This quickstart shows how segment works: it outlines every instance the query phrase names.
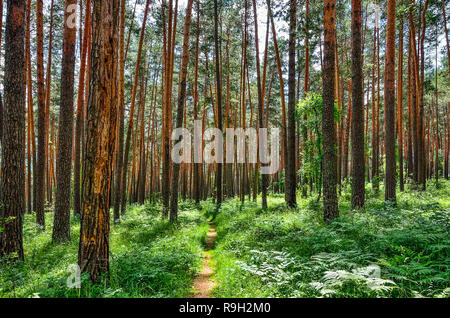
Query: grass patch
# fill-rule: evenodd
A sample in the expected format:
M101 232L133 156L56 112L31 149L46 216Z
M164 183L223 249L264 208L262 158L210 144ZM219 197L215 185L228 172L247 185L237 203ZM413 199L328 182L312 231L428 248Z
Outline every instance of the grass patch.
M377 195L368 184L365 210L354 211L350 209L350 188L347 183L343 187L339 204L341 217L328 224L323 224L322 207L316 196L305 199L298 198L298 207L294 210L286 209L283 195L275 194L270 196L266 212L260 208L260 201L241 204L238 198L225 202L218 212L212 200L204 201L200 210L188 202L180 202L179 222L172 224L160 219L160 205L131 206L119 224L112 224L110 239L110 282L93 285L86 276L82 276L82 289L67 288L70 264L77 264L79 232L79 219L72 218L72 240L66 244L56 245L51 242L52 214L47 214L48 229L44 232L36 230L34 215L25 215L24 234L25 262L13 264L3 263L0 267L0 297L188 297L192 292L192 282L201 267L206 235L209 229L206 219L214 218L217 235L210 265L215 269L216 285L213 296L224 297L450 297L450 182L442 180L438 188L431 183L426 193L409 190L398 194L398 203L394 205L383 202L383 188Z
M369 192L366 209L359 211L350 211L348 188L343 189L340 205L341 217L328 225L322 222L322 206L316 202L316 197L308 199L298 199L299 204L296 210L285 209L283 197L277 196L269 198L269 208L265 212L254 202L246 202L243 207L237 199L226 203L216 220L218 236L216 244L216 279L218 284L214 295L218 297L450 297L450 236L450 183L442 180L439 189L431 185L427 192L406 191L398 194L398 202L396 206L381 201L382 189L379 196Z
M196 272L200 269L204 238L208 230L208 225L198 209L193 204L183 203L180 207L179 221L175 225L160 219L161 206L157 205L131 206L119 224L111 223L110 246L110 279L108 283L92 285L86 276L82 276L82 289L72 289L67 287L67 280L70 275L68 269L71 264L77 264L77 259L79 236L79 219L72 218L71 241L65 244L57 245L52 243L51 238L53 219L51 212L46 215L47 227L46 232L40 232L36 229L33 215L26 215L24 225L24 240L25 262L12 265L3 264L0 268L0 297L186 297L191 291L191 284Z

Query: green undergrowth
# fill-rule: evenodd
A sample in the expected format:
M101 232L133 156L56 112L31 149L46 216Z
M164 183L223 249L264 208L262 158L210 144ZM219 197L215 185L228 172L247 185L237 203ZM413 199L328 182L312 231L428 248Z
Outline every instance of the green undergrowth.
M367 185L367 203L365 211L350 211L350 187L343 187L340 203L341 217L327 225L322 222L322 208L315 197L308 199L298 198L298 209L286 210L283 195L272 195L269 199L269 208L264 212L260 207L260 203L246 202L243 206L239 200L232 200L223 205L221 212L216 219L218 236L214 253L216 264L216 279L218 283L214 293L218 297L450 297L450 292L450 230L450 183L443 180L438 188L431 184L425 193L411 190L398 194L398 205L382 202L383 188L377 196Z
M0 297L185 297L191 294L194 276L200 270L206 235L209 228L206 219L213 219L218 235L211 252L216 284L213 296L220 297L450 297L450 182L442 180L437 188L432 182L424 193L409 189L397 195L398 203L394 205L383 201L383 189L377 194L367 185L366 209L352 212L350 208L351 191L348 183L343 186L339 204L341 217L326 225L322 219L322 206L316 195L306 199L298 197L298 207L294 210L285 209L284 194L272 194L269 198L269 208L264 212L260 207L261 202L246 202L242 205L239 199L229 200L218 211L213 200L204 201L200 210L188 202L180 202L179 222L172 224L161 220L159 205L130 206L119 224L111 224L110 247L110 279L99 284L92 284L87 276L82 275L80 289L67 287L71 266L77 263L79 232L79 219L72 218L72 240L66 244L56 245L51 242L52 214L47 212L47 228L44 233L35 229L35 215L25 215L24 240L25 262L13 264L0 263Z
M196 272L200 269L204 239L208 230L208 225L199 210L192 204L181 202L180 207L179 221L174 224L161 220L160 213L162 207L158 205L130 206L118 225L111 222L110 249L110 281L93 285L87 276L81 275L81 289L67 287L67 280L71 281L71 264L77 264L77 259L79 236L79 220L73 217L71 225L71 241L61 245L52 244L51 237L53 217L51 213L46 214L47 228L45 232L41 232L36 229L33 215L26 215L24 225L24 241L25 261L14 265L0 264L0 297L186 297L191 291L191 284Z

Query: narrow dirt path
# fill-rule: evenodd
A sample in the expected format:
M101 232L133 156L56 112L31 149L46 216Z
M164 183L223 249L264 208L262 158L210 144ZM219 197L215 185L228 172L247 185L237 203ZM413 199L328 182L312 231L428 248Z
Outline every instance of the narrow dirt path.
M193 288L194 292L191 298L211 298L211 293L215 285L213 278L214 274L211 264L211 251L214 247L214 243L217 233L215 229L214 224L210 222L210 228L206 238L206 247L203 258L202 264L202 268L200 272L193 282Z

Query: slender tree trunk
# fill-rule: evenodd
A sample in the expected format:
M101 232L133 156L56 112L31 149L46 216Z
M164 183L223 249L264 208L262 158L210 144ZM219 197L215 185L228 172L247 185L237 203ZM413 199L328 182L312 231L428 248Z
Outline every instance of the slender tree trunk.
M447 140L445 144L444 159L444 175L445 179L449 180L449 165L450 157L449 159L450 149L450 102L447 103L446 116L446 128Z
M295 73L295 56L296 52L295 48L296 26L296 7L297 5L295 0L290 0L290 5L289 14L290 18L289 45L289 75L288 86L289 90L288 97L288 111L287 115L288 119L287 137L287 149L286 176L286 195L287 193L286 201L288 208L294 208L296 205L296 188L295 155L295 137L296 133L295 112L296 103L295 98L295 82L296 78Z
M309 51L309 25L308 27L309 19L309 0L305 0L305 69L304 90L304 96L306 96L306 94L309 90L309 66L310 62Z
M438 79L438 44L437 29L436 27L435 37L436 35L435 54L435 69L436 67L435 74L435 130L436 128L435 135L435 164L434 169L436 186L438 185L439 179L439 150L440 146L439 137L439 102Z
M139 137L139 146L136 145L136 148L139 149L139 164L137 170L137 183L136 200L139 204L143 205L145 201L145 185L146 163L145 156L146 158L145 143L145 118L146 98L147 94L148 80L149 76L143 76L142 81L140 92L140 109L141 109L139 117L140 117ZM144 71L144 74L148 74L149 64ZM151 47L147 51L151 51ZM156 77L156 71L155 74Z
M193 0L188 0L184 29L183 46L182 58L180 71L179 86L179 92L177 109L176 128L182 128L183 125L184 109L186 94L186 80L189 57L189 39L191 23L191 17ZM173 161L172 174L171 195L172 193L170 209L170 220L173 222L177 220L178 214L178 197L179 183L180 163ZM184 136L181 138L185 138L188 136ZM184 148L183 152L187 150Z
M122 173L122 184L120 197L121 199L121 211L122 215L126 212L126 186L129 156L131 140L131 135L133 130L134 120L134 112L136 96L138 81L139 77L141 57L148 13L149 5L150 0L147 0L144 15L141 31L139 43L135 69L134 74L134 78L131 96L131 104L129 113L128 126L125 145L124 154ZM119 94L119 98L123 99L124 94ZM119 103L123 103L120 99ZM124 62L123 60L121 64ZM117 210L116 213L117 216Z
M3 106L2 95L0 92L0 146L2 145L3 125ZM2 17L0 20L0 49L2 44L3 24L3 0L0 0L0 17ZM30 20L27 16L27 28L28 28L29 22ZM27 8L27 15L29 10ZM1 176L1 169L0 171L0 178ZM29 33L27 30L27 34ZM27 161L30 162L30 160Z
M241 78L241 90L242 96L240 112L241 112L240 120L242 128L245 130L246 122L247 102L246 99L246 79L247 57L247 36L248 14L247 0L244 0L244 25L243 34L242 53ZM241 203L243 204L245 200L245 196L246 176L247 172L245 163L241 164L240 179L241 179L240 186L240 195ZM246 152L244 150L244 158Z
M257 81L258 105L258 125L260 129L264 128L265 128L264 121L264 102L263 91L261 81L261 74L259 53L258 32L258 24L257 11L256 0L253 0L254 25L255 35L255 49L256 59ZM262 209L267 209L267 194L268 178L267 174L262 174L261 177L262 204ZM267 160L263 157L267 157L267 149L259 149L258 164L265 164ZM267 145L267 141L265 139L262 143L260 141L258 149L259 147ZM258 174L257 167L255 167L255 177L257 181L257 176ZM261 134L261 130L260 130L259 139L264 138ZM262 153L266 154L261 158ZM255 188L257 183L256 181Z
M344 138L343 143L343 148L344 152L343 157L343 179L347 179L349 174L348 171L349 171L348 167L349 157L349 139L352 120L352 106L351 89L352 83L351 85L351 80L349 80L348 87L348 92L349 96L348 101L348 105L346 119L346 125Z
M361 0L352 0L352 95L352 132L351 136L352 146L352 209L364 208L365 202L365 172L364 149L364 116L363 93L362 82L361 31Z
M115 223L120 219L120 204L125 185L122 176L125 170L123 165L124 159L124 115L125 111L124 94L124 82L125 62L126 58L125 53L125 20L126 2L125 0L121 0L120 7L120 26L119 49L119 123L118 148L115 176L115 185L114 208L113 213Z
M373 155L372 158L372 186L375 193L378 194L379 190L379 125L378 111L379 109L379 87L375 88L379 82L379 54L379 47L378 36L379 30L376 25L374 32L373 60L372 79L372 151ZM375 76L375 69L377 69L377 79Z
M86 10L84 24L84 31L81 51L81 55L78 91L77 102L77 112L75 134L75 151L74 174L74 215L80 215L81 211L81 185L80 187L81 179L81 138L84 122L84 93L86 69L86 61L87 51L90 40L90 24L91 0L86 0Z
M0 147L2 144L3 128L3 105L2 96L0 92ZM0 178L1 176L1 170L0 172Z
M45 229L45 209L44 205L45 195L45 184L46 158L45 141L46 137L45 130L46 113L45 96L44 69L43 26L43 0L36 0L36 24L37 58L37 77L38 99L38 141L37 158L36 181L36 222L41 229Z
M199 48L200 26L200 0L197 0L196 3L197 12L196 35L195 58L195 72L193 100L194 114L194 121L198 119L198 77L199 55ZM200 192L201 177L200 174L202 168L202 164L198 162L194 162L193 182L194 192L193 196L197 206L200 202L201 197ZM197 157L201 158L202 154L200 152Z
M387 7L387 24L386 39L385 90L385 139L386 161L385 188L385 197L386 201L396 201L396 169L395 146L395 28L396 0L388 0Z
M52 236L53 242L62 242L70 240L70 208L71 182L72 162L73 120L74 80L76 28L71 25L69 6L76 5L76 0L65 0L64 34L61 81L61 99L60 114L58 134L58 147L56 173L57 181L56 197L54 217L53 235Z
M445 0L442 0L441 2L443 17L444 26L445 34L446 45L447 55L447 61L449 61L450 61L450 51L449 36L448 32L449 33L447 25L447 21L445 7ZM447 62L449 74L450 74L450 62Z
M328 221L333 219L339 216L336 188L337 184L336 140L334 112L335 70L335 34L336 0L324 0L324 31L325 35L324 46L324 61L323 84L323 104L322 123L323 145L323 174L324 220Z
M46 186L47 201L50 203L52 202L52 185L49 179L49 173L50 175L49 166L49 130L50 110L51 92L52 58L53 36L53 14L54 0L51 1L50 16L49 39L48 48L47 67L46 71L45 86L45 155L46 161L44 177L44 183Z
M215 69L217 92L217 99L218 128L221 132L222 130L222 83L221 66L220 68L221 60L221 55L219 43L218 30L218 7L217 0L214 0L214 31L215 53L215 62L216 66ZM216 191L217 207L220 208L222 201L222 163L218 161L217 166L216 187L217 187Z
M412 76L411 65L412 61L410 40L409 39L408 44L409 49L408 50L408 133L408 142L407 167L408 165L407 171L408 177L412 177L414 169L413 164L413 139L412 132L413 128L412 127L413 123L412 98Z
M35 146L34 123L33 125L34 117L33 109L32 86L32 77L30 51L31 7L31 0L27 0L26 11L25 52L25 61L26 75L25 73L26 83L27 117L27 167L27 193L28 213L32 213L33 208L32 207L33 200L35 200L35 196L32 190L31 183L32 185L32 172L33 174L33 181L35 182L36 165ZM1 120L2 116L0 114L0 126L2 125ZM33 173L31 169L31 164L33 164ZM32 188L35 192L35 183ZM0 141L1 139L1 133L0 135Z
M398 120L399 158L399 175L400 191L404 192L403 159L403 19L401 17L399 27L399 41L398 64L397 89Z
M274 47L277 66L278 75L279 79L281 107L282 134L282 155L281 166L285 167L285 161L287 157L287 129L286 110L285 101L284 84L282 70L282 65L278 47L276 31L271 7L270 0L268 0L268 7L270 18L272 31L273 43Z
M176 1L175 8L175 15L173 8L173 0L169 0L168 17L167 28L164 15L166 2L164 0L162 9L163 15L163 35L164 57L164 87L162 101L163 99L163 120L162 143L162 163L163 167L162 180L162 199L163 203L162 214L163 218L167 218L169 215L170 193L170 182L169 182L171 173L170 154L170 137L172 125L172 93L173 77L174 53L177 15L178 5L178 1Z
M417 91L417 69L416 58L417 60L415 45L415 34L413 26L410 22L410 40L411 72L411 80L412 86L411 90L412 98L412 120L413 142L413 179L417 185L419 179L419 144L418 137L418 117L417 100L418 96ZM410 21L413 19L410 16Z

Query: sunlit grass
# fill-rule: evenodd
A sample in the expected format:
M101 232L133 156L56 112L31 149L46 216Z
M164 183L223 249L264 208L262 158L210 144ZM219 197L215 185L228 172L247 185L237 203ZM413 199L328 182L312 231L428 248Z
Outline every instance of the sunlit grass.
M322 217L322 207L316 196L306 199L298 198L298 209L286 210L282 196L269 197L269 210L264 211L252 201L242 206L235 200L226 204L217 218L217 287L214 294L219 297L450 297L450 261L449 256L450 240L449 236L450 224L450 182L441 180L439 189L431 182L426 193L408 189L403 193L399 192L397 206L383 202L383 189L377 194L373 193L369 183L366 210L350 211L350 186L344 187L339 205L341 217L330 224L324 224ZM377 265L381 270L380 277L371 272L371 265Z
M53 220L51 212L46 214L47 228L45 232L38 231L34 224L34 215L25 215L24 238L25 262L13 265L0 265L0 297L186 297L191 291L191 281L200 267L204 238L208 230L208 225L198 209L193 204L181 204L180 221L174 225L160 219L161 206L148 204L143 206L130 206L119 224L111 224L110 247L110 278L108 283L92 285L87 277L82 276L82 289L67 289L67 280L70 274L68 268L70 264L77 264L79 233L79 221L76 217L72 220L71 241L61 245L56 245L51 242L52 224Z
M367 183L367 204L364 210L354 211L350 209L351 191L348 183L343 186L339 204L341 217L328 225L323 222L322 205L315 194L308 198L298 197L298 207L292 211L286 208L283 194L274 194L269 197L267 210L262 210L260 198L256 202L246 201L243 205L238 198L226 201L217 215L216 204L211 200L203 201L200 208L189 202L180 202L179 220L175 225L160 219L161 208L159 204L132 205L118 224L111 224L110 247L110 280L93 286L86 275L82 275L82 289L67 288L68 266L77 262L79 231L79 220L72 217L72 240L66 244L56 245L51 242L52 214L47 212L47 228L44 233L36 228L34 215L25 215L24 234L25 262L12 265L5 263L0 266L0 297L186 297L192 293L192 283L201 266L208 226L207 219L214 218L217 232L216 247L211 253L211 265L215 271L214 279L217 283L214 292L215 297L450 297L450 237L450 182L441 180L438 188L430 181L427 192L419 192L406 186L406 192L398 192L396 206L383 201L383 188L376 194ZM374 264L380 269L379 277L371 271Z

